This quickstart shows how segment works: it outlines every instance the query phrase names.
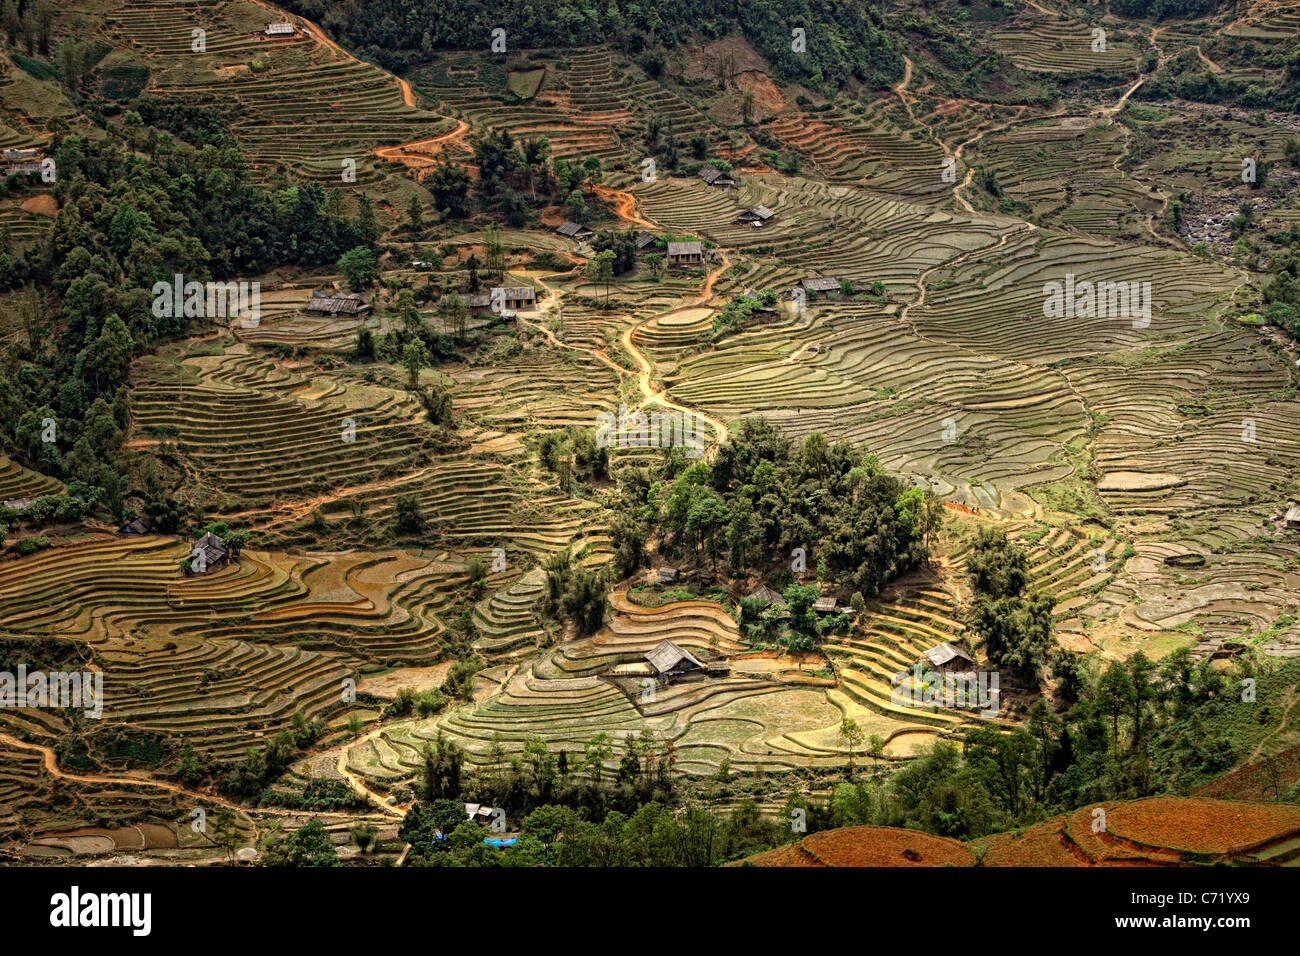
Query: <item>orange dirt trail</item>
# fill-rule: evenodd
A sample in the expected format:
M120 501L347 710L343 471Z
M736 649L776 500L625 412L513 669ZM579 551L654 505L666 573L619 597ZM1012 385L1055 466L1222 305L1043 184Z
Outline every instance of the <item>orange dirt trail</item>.
M657 224L643 218L636 213L636 198L631 192L624 190L619 190L603 184L596 184L593 189L601 199L615 202L615 213L623 220L649 228L657 228Z
M434 137L383 147L378 147L372 150L374 154L384 159L399 162L413 168L420 168L432 165L435 161L434 154L444 149L453 142L461 139L470 129L469 124L463 120L457 120L456 128L448 132Z

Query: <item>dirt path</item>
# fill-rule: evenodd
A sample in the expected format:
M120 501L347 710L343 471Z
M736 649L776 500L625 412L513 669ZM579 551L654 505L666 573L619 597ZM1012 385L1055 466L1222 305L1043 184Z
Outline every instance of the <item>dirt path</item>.
M1264 736L1250 756L1238 766L1247 766L1259 760L1267 742L1274 737L1283 733L1287 727L1290 714L1298 700L1296 692L1299 685L1293 685L1284 692L1286 704L1281 720L1277 727Z
M1026 111L1026 107L1019 107L1015 116L1001 125L984 129L971 138L959 144L953 154L953 159L960 160L966 147L973 145L990 133L1000 132L1013 126L1020 122ZM966 212L975 213L974 209L962 194L962 190L968 187L973 179L974 166L968 168L962 183L954 187L953 195L964 208ZM1048 117L1060 115L1060 111L1047 115Z
M221 514L222 518L228 519L271 515L264 526L266 530L304 519L315 509L362 493L384 490L408 482L414 482L426 476L432 476L433 468L425 468L413 473L405 473L378 480L341 488L306 499L298 500L283 506L273 503L265 508Z
M636 211L636 198L631 192L624 190L619 190L603 184L596 184L593 189L601 199L615 202L615 213L623 220L649 229L658 228L658 224L641 217Z
M470 129L470 125L464 120L457 120L457 125L453 130L437 136L384 147L373 148L372 153L386 160L399 162L411 168L420 169L430 166L437 162L436 154L455 142L461 140Z
M347 759L351 748L362 745L381 736L387 727L379 727L350 744L342 746L339 753L336 769L354 792L372 802L380 811L389 816L403 817L408 807L396 804L391 805L385 802L385 797L369 788L362 777L350 771L347 767Z
M655 391L652 385L653 365L633 340L635 333L654 320L680 309L705 305L712 296L712 291L717 279L730 267L730 261L724 254L718 267L707 274L700 296L693 302L683 306L679 305L650 317L624 331L620 340L623 346L637 365L638 384L643 396L638 408L653 404L659 404L671 410L694 415L705 420L715 432L715 443L706 454L710 454L729 437L725 423L706 413L680 405L669 398L666 390Z
M1225 34L1229 31L1242 24L1257 18L1262 9L1268 9L1276 0L1256 0L1248 8L1242 16L1223 27L1219 32Z
M635 333L651 322L674 311L706 304L711 297L717 280L732 264L724 254L721 263L706 274L700 295L692 302L675 305L624 330L619 341L636 367L630 374L635 374L642 397L637 409L656 403L670 410L695 415L707 422L715 434L714 444L707 454L728 439L726 424L715 417L673 402L664 390L657 391L652 387L653 364L633 341ZM611 359L605 350L567 344L536 319L526 319L521 315L518 320L543 334L553 346L586 353L622 375L629 374L629 370ZM657 229L657 224L638 216L635 209L635 197L629 191L597 186L598 195L615 201L617 214L626 221ZM536 280L550 295L541 312L547 314L554 312L562 318L560 307L563 291L552 287L538 276Z
M911 98L906 94L913 76L914 65L910 58L904 55L905 70L903 77L899 83L893 87L893 91L897 94L913 124L918 122L912 107Z
M1212 73L1223 73L1223 68L1209 58L1202 50L1199 44L1194 47L1198 57L1209 69Z
M156 788L184 796L194 801L196 805L213 804L226 808L244 817L248 822L255 836L258 831L257 824L246 809L223 798L193 790L166 781L128 776L112 776L68 773L59 768L55 752L49 747L24 741L5 733L0 733L0 742L19 749L37 752L43 755L45 771L58 778L81 783L100 783L118 786L135 786Z

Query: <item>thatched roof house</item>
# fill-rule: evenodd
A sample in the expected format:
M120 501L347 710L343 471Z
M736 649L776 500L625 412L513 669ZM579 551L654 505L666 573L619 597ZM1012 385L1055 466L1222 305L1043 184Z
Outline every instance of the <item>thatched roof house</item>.
M782 595L766 585L761 585L745 597L758 600L764 608L774 603L785 608L786 602Z
M584 241L594 235L593 231L587 227L571 221L566 221L559 226L554 230L560 235L580 241Z
M973 658L963 649L948 642L942 642L925 651L924 656L933 668L940 670L962 671L970 669L975 663Z
M669 241L667 245L667 261L673 265L687 265L703 263L703 247L701 241Z
M313 292L312 297L304 307L305 312L315 314L344 315L359 315L369 311L371 307L360 295L340 293L326 293L319 290Z
M839 278L832 276L825 276L821 277L805 277L799 281L798 286L809 293L828 293L841 291L841 284Z
M196 573L204 573L212 570L225 562L228 558L228 552L222 540L211 532L206 532L194 545L191 552L191 570Z
M536 296L534 288L530 286L523 287L494 287L491 291L490 301L501 302L504 309L519 310L531 310L535 308Z
M698 172L699 177L705 181L709 185L720 188L728 188L736 185L736 180L728 173L722 171L711 165L705 165Z
M704 669L705 665L689 652L670 641L666 640L645 655L645 659L649 662L661 676L677 672L682 672L691 668Z
M739 215L736 221L739 223L750 223L756 225L763 225L772 220L776 215L774 211L768 207L760 204L755 206Z

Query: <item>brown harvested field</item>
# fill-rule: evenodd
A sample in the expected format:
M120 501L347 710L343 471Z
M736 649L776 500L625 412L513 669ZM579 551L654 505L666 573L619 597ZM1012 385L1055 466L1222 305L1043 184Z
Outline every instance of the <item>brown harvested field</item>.
M380 674L368 676L359 681L356 688L359 693L367 693L382 698L395 698L401 690L408 688L417 692L441 687L453 663L449 661L426 667L411 667L399 668Z
M981 861L982 866L1005 867L1036 866L1070 867L1088 865L1072 848L1063 831L1063 819L1058 817L1013 833L998 834L972 843L982 848Z
M979 865L992 867L1181 866L1218 862L1246 865L1290 865L1300 849L1300 806L1279 804L1247 804L1201 798L1155 797L1134 801L1105 803L1060 815L1021 830L984 836L965 843L916 831L889 827L858 826L823 831L806 836L796 847L783 847L748 858L745 862L763 866L805 866L817 864L831 866L966 866Z
M743 863L761 867L823 867L827 865L812 856L799 845L788 845L764 852L748 858Z
M1144 846L1174 848L1186 853L1218 855L1248 851L1262 844L1300 833L1300 806L1279 804L1254 804L1198 798L1151 797L1118 807L1108 815L1107 828L1111 834Z
M814 833L803 840L801 846L816 859L827 866L974 866L976 857L967 846L959 841L899 828L862 826Z

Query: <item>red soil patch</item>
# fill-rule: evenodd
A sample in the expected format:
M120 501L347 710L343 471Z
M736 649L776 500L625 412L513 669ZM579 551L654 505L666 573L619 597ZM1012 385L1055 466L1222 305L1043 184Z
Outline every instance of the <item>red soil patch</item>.
M543 207L539 214L540 221L545 225L553 227L560 225L567 219L561 206L555 205Z
M994 835L976 842L987 848L982 857L982 865L993 867L1032 866L1072 867L1087 865L1071 848L1063 830L1063 818L1057 817L1015 833Z
M1200 798L1153 797L1118 806L1109 813L1107 829L1110 834L1143 846L1175 848L1198 854L1222 854L1243 852L1300 831L1300 805L1247 803Z
M736 74L733 79L737 86L744 92L752 93L757 107L767 113L778 113L785 109L788 105L780 89L767 73L756 70L748 70Z
M800 845L823 865L844 867L861 866L974 866L975 858L970 849L959 841L900 828L860 826L820 832L806 837Z
M743 862L762 867L824 867L825 864L816 859L798 845L787 845L749 857Z
M39 194L29 197L20 205L23 210L41 215L52 217L58 214L58 205L53 195L45 194Z
M1084 807L1013 833L995 834L965 843L910 830L887 827L850 827L811 834L794 847L779 847L746 860L760 866L973 866L978 852L982 865L994 867L1031 866L1172 866L1202 864L1210 859L1247 864L1277 863L1290 858L1289 841L1300 835L1300 806L1286 804L1246 803L1184 797L1155 797L1132 801L1116 801ZM1105 810L1105 827L1093 831L1097 808ZM1269 848L1258 857L1251 855Z

